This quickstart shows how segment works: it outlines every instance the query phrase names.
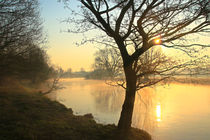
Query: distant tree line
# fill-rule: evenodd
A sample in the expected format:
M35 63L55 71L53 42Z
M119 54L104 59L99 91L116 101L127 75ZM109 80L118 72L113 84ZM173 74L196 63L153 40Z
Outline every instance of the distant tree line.
M61 78L74 78L85 77L91 72L86 72L82 67L81 70L76 72L72 72L72 70L73 69L69 68L66 70L61 69L63 68L59 68L59 72L58 73Z
M150 86L151 79L152 80L155 76L159 79L162 76L169 76L166 78L172 78L172 76L177 76L175 77L182 76L189 77L208 76L209 74L208 67L209 69L209 63L208 59L204 57L196 59L197 60L191 60L184 64L180 64L180 60L167 56L165 54L160 47L156 47L158 48L152 48L139 58L139 63L138 70L142 72L139 75L139 79L141 80L140 85L143 84L147 84L148 81ZM122 82L124 78L122 64L123 63L118 50L114 48L103 48L105 49L100 49L94 54L95 58L94 62L92 65L92 71L88 72L86 76L84 77L87 79L112 80L112 82L118 80ZM178 72L176 71L169 72L167 71L172 65L176 65L174 68L174 66L170 69L174 69L177 67ZM162 72L167 72L163 75ZM173 80L175 80L174 77Z
M46 40L43 34L42 23L40 19L39 6L38 0L0 0L0 22L1 20L0 27L0 82L4 82L5 77L12 77L18 79L24 79L29 80L33 83L38 83L46 80L53 76L56 72L52 66L50 65L48 57L45 50L42 46Z

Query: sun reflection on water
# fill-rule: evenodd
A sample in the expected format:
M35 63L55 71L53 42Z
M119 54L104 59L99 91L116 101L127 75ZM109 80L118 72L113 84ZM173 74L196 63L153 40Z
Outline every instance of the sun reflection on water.
M159 140L171 138L172 137L177 140L183 139L183 135L187 138L192 140L196 136L197 139L208 140L210 136L209 131L209 121L210 112L209 108L210 104L210 96L209 92L210 86L206 85L183 84L171 83L171 85L167 87L165 86L159 86L152 88L147 88L143 89L137 94L135 102L134 111L132 122L132 126L137 128L142 129L150 133L154 139L159 139ZM64 104L68 107L72 108L77 114L82 115L91 112L94 116L97 122L106 124L111 123L117 124L120 114L121 108L124 98L124 91L120 89L113 89L114 87L109 87L103 81L95 80L73 79L66 79L61 82L67 87L57 92L59 93L52 93L50 98L52 98Z
M161 106L159 102L156 106L156 118L157 122L161 122Z

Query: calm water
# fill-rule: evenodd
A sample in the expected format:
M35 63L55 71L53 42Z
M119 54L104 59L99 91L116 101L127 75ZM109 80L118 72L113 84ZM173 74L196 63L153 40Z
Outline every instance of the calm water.
M153 88L146 88L138 92L135 102L135 106L132 126L143 129L149 132L152 136L154 140L210 140L210 86L185 84L171 84L166 86L157 86ZM66 106L72 108L75 114L83 114L92 113L96 121L105 124L109 123L113 123L117 124L119 117L121 109L122 104L124 99L124 93L123 89L115 87L111 87L107 85L102 81L94 80L72 79L66 79L61 81L65 88L49 95L50 98L58 101L62 103Z

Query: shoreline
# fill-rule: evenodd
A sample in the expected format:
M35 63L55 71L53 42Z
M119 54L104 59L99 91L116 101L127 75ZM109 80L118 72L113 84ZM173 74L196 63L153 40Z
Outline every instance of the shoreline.
M115 140L117 136L117 127L114 125L104 125L96 122L93 118L92 114L78 115L73 115L73 111L71 109L67 109L64 105L56 101L52 101L46 97L38 93L22 91L0 91L0 114L4 114L0 116L0 139L9 140L13 140L14 138L17 140L43 140L47 139L56 140L70 140L68 139L75 140ZM131 132L129 136L126 140L151 140L151 136L146 132L140 129L132 128Z

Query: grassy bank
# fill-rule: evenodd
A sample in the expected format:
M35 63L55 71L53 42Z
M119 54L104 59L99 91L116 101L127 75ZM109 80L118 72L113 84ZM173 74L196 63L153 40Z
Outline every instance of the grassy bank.
M25 90L17 90L15 91L10 89L6 90L0 89L0 140L113 140L117 139L117 131L116 126L112 125L107 125L97 124L90 115L78 116L73 115L72 110L66 108L61 104L57 102L49 100L49 99L37 93L29 92ZM151 139L149 135L145 132L137 129L132 129L132 132L129 137L130 140L147 140Z

